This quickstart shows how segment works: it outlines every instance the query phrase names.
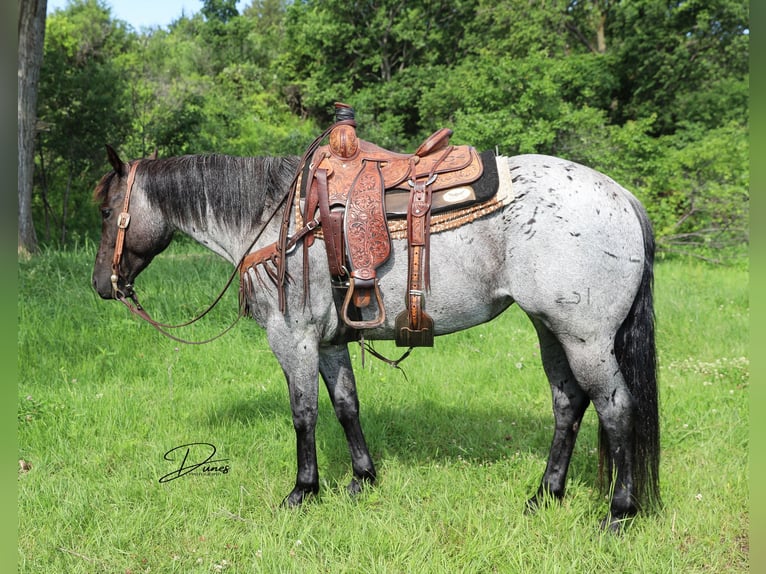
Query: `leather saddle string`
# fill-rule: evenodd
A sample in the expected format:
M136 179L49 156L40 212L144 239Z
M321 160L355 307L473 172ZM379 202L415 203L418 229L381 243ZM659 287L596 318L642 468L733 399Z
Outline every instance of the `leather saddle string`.
M301 173L307 161L311 160L314 154L319 147L321 142L336 126L343 125L356 125L355 120L338 120L322 132L308 147L302 156L298 165L291 183L286 197L288 206L293 205L297 188L297 183ZM286 296L284 291L284 287L286 279L286 257L278 257L277 281L278 299L280 312L284 313L286 308ZM284 211L279 237L277 243L277 247L278 253L283 254L287 253L287 244L289 240L289 229L293 210L289 207Z

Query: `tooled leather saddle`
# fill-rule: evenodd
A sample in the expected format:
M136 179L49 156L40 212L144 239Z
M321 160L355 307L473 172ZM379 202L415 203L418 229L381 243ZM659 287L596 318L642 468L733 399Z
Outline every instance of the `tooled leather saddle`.
M303 184L303 221L310 221L319 212L330 272L336 284L346 290L340 307L340 317L347 326L359 330L377 327L385 321L386 315L376 270L388 260L391 250L386 203L387 191L410 187L407 211L408 281L405 308L396 318L396 340L398 346L433 346L433 321L425 311L425 294L429 288L429 230L433 193L472 183L483 174L482 160L472 146L449 144L452 131L444 128L434 133L412 154L391 152L356 136L353 108L339 102L336 106L336 123L329 133L329 143L318 148L312 156L306 180ZM372 318L362 319L361 309L370 308ZM313 241L313 232L305 238L306 249Z
M413 154L396 153L356 137L353 107L336 102L336 122L313 142L304 155L289 194L279 240L244 257L240 265L244 290L249 286L248 271L261 264L278 288L280 307L284 312L285 256L303 239L304 276L308 277L308 251L320 231L324 240L336 305L345 333L379 327L386 319L385 306L381 294L377 269L389 259L392 245L387 219L406 219L406 234L408 253L408 274L404 309L395 317L396 343L399 347L433 346L433 319L425 312L425 296L430 287L429 272L430 224L433 204L446 209L457 207L467 189L471 201L477 200L468 184L476 183L485 171L482 159L473 147L448 143L453 130L443 128L428 137ZM299 230L288 236L292 207L296 209ZM304 280L304 296L308 297L309 284ZM362 311L366 309L368 318L364 320ZM328 144L319 145L328 136Z

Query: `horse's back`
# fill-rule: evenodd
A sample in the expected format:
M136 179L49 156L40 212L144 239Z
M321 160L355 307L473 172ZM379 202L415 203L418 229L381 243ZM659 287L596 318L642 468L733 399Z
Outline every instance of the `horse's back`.
M638 290L644 267L644 229L632 195L609 177L585 166L559 158L539 155L524 155L508 158L515 200L504 211L509 254L508 265L509 281L513 298L528 314L539 317L555 332L565 332L585 340L609 331L611 337L627 315Z

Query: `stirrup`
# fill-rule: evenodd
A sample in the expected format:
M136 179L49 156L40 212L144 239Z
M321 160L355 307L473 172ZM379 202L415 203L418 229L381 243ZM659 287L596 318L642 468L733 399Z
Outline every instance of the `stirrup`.
M423 310L420 322L421 328L417 329L411 328L409 323L410 313L405 310L398 314L395 321L395 341L397 347L433 347L434 343L434 324L432 318Z
M355 290L355 284L357 280L352 274L349 280L349 286L341 310L341 318L345 324L355 329L368 329L378 327L386 320L385 309L379 287L378 280L374 277L370 280L361 280L366 283L371 280L372 285L366 287L373 289L378 310L378 316L369 320L361 320L357 321L350 318L348 312Z

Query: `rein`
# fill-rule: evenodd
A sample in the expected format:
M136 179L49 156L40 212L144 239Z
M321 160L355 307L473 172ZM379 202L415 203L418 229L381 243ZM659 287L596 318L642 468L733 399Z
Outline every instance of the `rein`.
M316 149L319 143L329 132L330 128L315 140L303 156L286 195L280 201L244 253L215 300L200 314L188 321L174 325L155 321L142 306L132 285L126 285L128 293L124 293L118 288L119 268L122 257L125 235L131 219L129 211L131 195L139 160L131 164L128 176L127 185L122 211L118 217L118 228L112 264L112 274L110 278L114 298L124 304L130 312L145 321L166 337L183 344L200 345L209 343L221 337L230 331L244 315L242 308L233 322L217 335L201 341L193 341L181 338L169 333L167 329L175 329L188 326L200 320L212 310L221 300L230 287L237 275L241 275L248 266L269 261L276 262L276 271L273 278L278 288L280 302L280 306L284 312L285 257L279 257L292 251L300 240L321 225L320 219L313 219L292 235L288 235L290 210L296 192L299 175L306 162ZM251 251L271 221L275 218L287 201L288 206L284 213L278 241L251 253ZM401 371L407 377L399 364L411 354L412 346L397 360L387 359L362 338L359 342L362 350L362 365L365 350L378 359ZM342 120L336 124L352 123L347 120Z
M230 281L217 299L208 309L199 316L188 322L182 325L165 325L152 319L141 305L136 296L135 293L131 293L130 298L133 304L121 293L116 298L128 308L133 314L147 322L162 334L171 339L180 343L192 345L200 345L209 343L221 337L230 331L241 319L242 315L238 314L237 318L227 327L223 331L212 337L201 341L192 341L178 337L168 332L166 328L178 328L195 322L211 310L228 288Z
M240 268L249 252L254 246L270 222L274 218L285 203L287 196L281 200L264 225L253 240L230 275L225 285L212 303L201 313L189 321L174 325L159 322L153 319L140 303L132 285L126 285L128 293L124 293L118 288L119 268L123 252L125 234L130 222L129 205L137 167L141 160L137 160L130 167L122 211L117 218L118 229L112 263L112 274L110 278L114 298L122 303L129 309L131 313L142 319L168 338L183 344L198 345L209 343L221 337L232 329L244 315L240 312L235 320L220 333L208 339L200 341L193 341L184 339L171 334L167 330L185 327L197 322L210 312L221 300L233 282L234 278L240 273Z

